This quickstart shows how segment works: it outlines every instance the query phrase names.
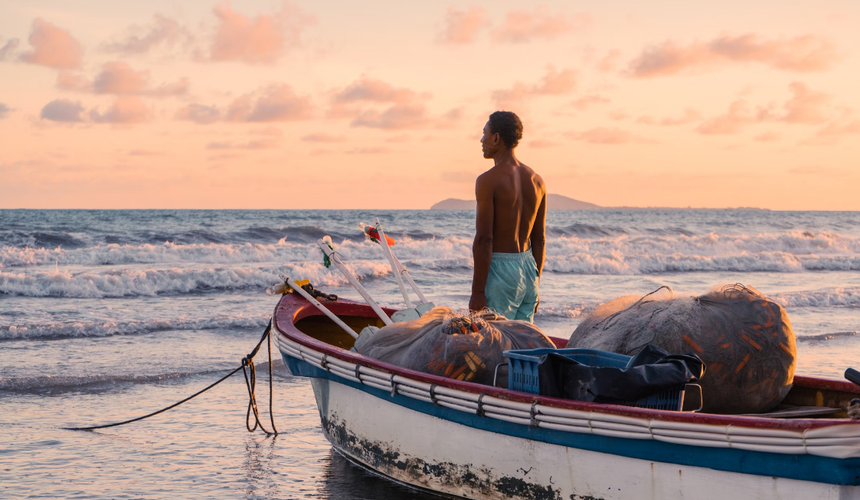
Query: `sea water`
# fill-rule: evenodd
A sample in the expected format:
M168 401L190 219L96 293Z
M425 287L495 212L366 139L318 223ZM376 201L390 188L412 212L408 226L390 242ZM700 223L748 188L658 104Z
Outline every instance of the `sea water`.
M309 381L287 375L279 358L275 360L274 415L278 437L246 432L247 391L241 372L181 407L138 423L92 432L65 431L61 427L106 424L146 414L193 394L233 370L258 341L277 301L263 291L286 276L309 280L321 290L347 298L360 299L338 272L325 268L316 240L329 234L352 270L379 303L402 308L400 293L379 247L365 240L357 224L381 219L388 234L396 239L395 252L430 300L462 310L468 305L472 271L471 243L475 232L473 211L68 211L0 210L0 498L388 498L401 499L425 497L354 466L332 450L323 436ZM680 293L700 294L721 284L740 283L754 287L785 307L798 339L798 373L841 379L845 367L860 365L860 212L777 212L748 210L603 210L549 212L547 258L541 285L541 304L534 321L549 335L565 337L599 304L623 295L642 295L667 284ZM258 397L267 410L266 349L258 355Z

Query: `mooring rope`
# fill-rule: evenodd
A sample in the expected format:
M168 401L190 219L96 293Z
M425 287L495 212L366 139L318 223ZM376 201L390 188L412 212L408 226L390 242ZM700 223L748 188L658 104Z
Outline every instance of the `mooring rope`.
M246 428L253 433L258 427L268 435L277 435L272 409L273 401L273 376L271 342L271 335L272 321L270 320L259 342L251 352L242 359L240 366L209 386L182 400L159 410L143 416L120 422L96 426L82 427L63 427L64 430L88 431L119 426L139 421L160 414L178 406L190 400L216 386L241 370L244 374L249 396L248 410L246 414ZM253 360L265 340L268 340L269 384L269 410L272 432L267 431L261 424L255 395L256 377L256 370ZM251 428L250 421L250 416L253 411L256 423Z

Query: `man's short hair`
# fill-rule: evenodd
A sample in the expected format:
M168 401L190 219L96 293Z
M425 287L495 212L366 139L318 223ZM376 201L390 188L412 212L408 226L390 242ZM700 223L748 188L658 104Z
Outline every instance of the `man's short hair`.
M501 139L508 148L512 149L517 146L522 137L523 129L523 125L520 119L515 113L508 111L496 111L489 116L489 129L491 133L498 133Z

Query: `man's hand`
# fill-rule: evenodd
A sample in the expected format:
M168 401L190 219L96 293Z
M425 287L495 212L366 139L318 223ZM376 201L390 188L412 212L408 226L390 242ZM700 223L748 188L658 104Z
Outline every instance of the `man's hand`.
M534 314L536 314L537 313L540 302L540 296L538 293L537 297L536 306L535 304Z
M473 292L470 299L469 304L469 311L480 311L487 307L487 300L485 294L482 292Z

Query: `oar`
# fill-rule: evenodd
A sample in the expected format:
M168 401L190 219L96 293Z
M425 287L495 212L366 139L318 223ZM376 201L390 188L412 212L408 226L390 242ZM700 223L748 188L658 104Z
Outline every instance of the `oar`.
M340 271L376 313L383 322L387 325L394 324L390 318L378 305L371 297L369 293L365 289L345 266L337 253L332 249L330 237L327 242L325 239L319 239L317 243L320 247L326 256Z
M354 338L358 338L359 335L334 314L292 280L290 278L286 278L286 282L292 289L314 305L334 322L350 335Z
M389 245L383 229L377 217L376 219L377 224L376 228L379 236L379 244L389 262L406 305L407 309L412 309L413 307L405 287L401 276L401 272L395 262L394 257Z

